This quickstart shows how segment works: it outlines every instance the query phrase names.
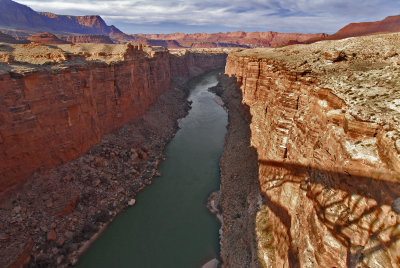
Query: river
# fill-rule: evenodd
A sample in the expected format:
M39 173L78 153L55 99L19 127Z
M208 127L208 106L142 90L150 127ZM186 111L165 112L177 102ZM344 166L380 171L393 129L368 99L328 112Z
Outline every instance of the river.
M114 220L100 237L81 257L76 267L82 268L99 267L178 268L198 268L213 258L217 258L219 249L218 232L220 226L215 219L208 211L206 207L207 195L219 188L219 160L222 154L227 123L227 112L217 103L215 94L208 92L208 88L217 85L217 71L213 71L195 79L189 84L190 92L188 99L192 102L191 109L186 117L179 122L180 129L165 150L167 159L158 165L161 177L153 179L152 185L148 186L136 196L136 205L125 210Z

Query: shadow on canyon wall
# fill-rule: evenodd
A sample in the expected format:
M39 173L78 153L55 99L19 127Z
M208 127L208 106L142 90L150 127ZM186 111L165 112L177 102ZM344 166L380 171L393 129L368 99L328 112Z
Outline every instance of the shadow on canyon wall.
M273 169L280 169L285 175L279 183L273 183L271 187L267 187L267 191L280 186L288 182L299 183L301 188L307 192L307 197L313 202L314 208L319 220L326 226L329 231L341 244L347 248L347 267L354 267L367 257L382 249L387 248L400 239L400 235L396 230L400 223L388 226L382 223L382 219L395 221L396 214L390 211L390 207L398 213L395 200L400 197L400 182L392 182L375 178L373 173L369 176L363 176L351 175L346 172L339 172L291 163L267 160L258 160L259 166L265 165ZM290 232L292 219L286 208L271 200L268 196L264 195L265 203L275 215L277 215L282 223L286 227L291 246L288 253L290 267L299 267L298 251L292 247L292 239ZM363 232L368 233L368 239L374 241L373 246L359 245L352 243L352 237L346 229L350 228L355 226ZM333 202L320 201L326 199L328 193L335 197ZM334 209L338 206L345 206L347 210L337 213ZM374 214L374 219L366 225L365 218ZM373 205L366 205L366 200L374 200ZM381 239L389 234L389 239ZM394 176L389 172L386 176ZM378 177L385 173L379 172ZM354 205L343 205L351 203Z

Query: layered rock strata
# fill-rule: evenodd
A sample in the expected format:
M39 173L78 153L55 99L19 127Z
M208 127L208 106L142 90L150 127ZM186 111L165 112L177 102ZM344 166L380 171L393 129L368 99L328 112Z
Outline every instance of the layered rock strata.
M5 60L0 65L0 97L1 101L0 136L0 192L24 180L34 171L40 169L47 169L59 163L65 162L77 157L99 141L103 135L117 129L130 120L143 115L144 111L156 101L159 95L170 88L173 80L185 80L204 71L224 65L226 53L218 51L211 53L182 53L172 55L166 50L133 47L129 45L63 45L55 47L32 44L30 45L0 46L0 59Z
M261 204L254 220L258 258L263 267L399 267L400 254L400 164L400 93L398 89L400 79L399 64L400 34L389 34L376 36L321 42L306 46L300 45L276 49L255 49L229 54L225 73L235 77L243 94L242 102L249 107L251 118L251 145L257 150L258 178L264 200ZM231 252L231 257L223 262L230 267L239 267L229 265L238 252Z
M1 54L10 56L13 60L1 63L0 87L1 97L1 159L0 230L0 267L19 267L25 265L29 267L63 267L75 263L77 258L87 246L92 236L102 230L116 214L129 204L134 204L134 195L150 182L162 157L163 149L177 129L176 119L183 117L188 109L183 83L190 78L208 70L224 66L227 53L221 50L176 51L173 55L163 48L135 47L128 45L72 45L50 46L32 44L23 46L1 46ZM34 171L33 175L26 179Z

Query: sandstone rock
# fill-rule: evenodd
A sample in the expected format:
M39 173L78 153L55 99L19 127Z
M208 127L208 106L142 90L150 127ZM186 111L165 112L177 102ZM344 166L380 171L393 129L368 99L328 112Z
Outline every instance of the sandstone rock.
M47 233L47 240L50 241L55 241L57 236L55 231L53 228L51 231Z
M134 206L136 202L136 200L134 199L132 199L128 201L128 205L130 206Z
M336 51L332 53L329 53L327 52L323 54L324 58L333 62L338 62L346 60L347 57L344 51Z
M400 157L395 147L395 142L400 135L400 127L397 121L400 115L399 109L388 109L400 96L398 90L400 77L392 74L396 68L392 59L383 57L400 44L400 34L389 34L347 39L336 42L321 42L306 46L296 46L277 49L254 49L233 53L228 56L225 72L236 79L241 91L243 104L248 105L251 131L251 144L257 151L259 185L265 199L258 208L255 228L258 259L264 267L345 267L349 266L397 267L400 254L399 248L400 242L396 229L400 187ZM228 265L241 253L230 252L224 255L224 263ZM383 98L371 94L374 90L388 92ZM307 58L307 74L303 74L303 61ZM221 252L226 252L226 242L221 242ZM229 228L224 217L223 232ZM349 79L348 70L352 70L353 79ZM249 201L247 196L242 198L241 202ZM356 57L344 60L355 53ZM320 58L325 58L337 64L328 62ZM386 83L389 76L392 83Z
M58 256L56 262L57 260L57 265L60 265L64 259L64 256L62 255L60 256Z
M189 65L201 72L212 68L224 66L226 55L223 51L177 53L171 54L165 51L157 52L152 58L144 52L128 51L125 45L90 45L92 61L72 61L68 68L56 64L56 59L69 58L77 55L86 49L83 45L67 45L56 48L43 45L35 44L31 45L19 45L9 54L16 53L20 66L16 65L12 68L25 68L27 64L35 67L36 71L31 70L27 73L18 69L11 72L0 70L0 96L13 91L18 97L8 99L1 116L0 132L3 137L16 137L11 140L0 144L0 150L6 153L0 155L0 193L11 186L22 182L41 166L44 171L62 162L67 162L87 151L90 147L99 142L102 136L120 128L124 124L133 119L143 115L146 110L151 107L160 95L170 88L176 77L186 79L196 74ZM51 72L47 72L45 63L54 64ZM93 55L101 52L107 53L100 59ZM102 158L96 160L97 165L104 165ZM146 154L141 153L142 158L146 159ZM10 127L19 124L19 128ZM25 132L34 133L26 136ZM115 96L110 99L109 94Z
M64 243L65 241L66 240L62 237L59 237L56 242L57 246L61 247Z

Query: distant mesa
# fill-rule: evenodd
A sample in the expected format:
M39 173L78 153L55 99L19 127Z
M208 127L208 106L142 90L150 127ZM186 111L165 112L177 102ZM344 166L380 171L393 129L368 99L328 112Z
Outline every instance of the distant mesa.
M77 16L59 15L47 12L37 12L29 7L10 0L0 0L0 27L9 28L20 30L39 32L66 33L89 34L104 35L123 34L120 30L114 26L108 26L101 17L96 15L90 16Z
M387 33L400 32L400 15L395 16L387 16L384 20L373 22L369 22L351 23L342 28L337 32L335 34L331 35L321 38L312 38L303 43L311 43L323 40L338 40L346 38L376 34Z
M332 39L341 38L352 37L366 35L379 33L383 33L400 32L400 15L395 16L388 16L383 20L374 22L370 22L352 23L342 28L338 32L331 36Z
M59 38L53 34L48 32L43 32L45 33L41 33L33 35L27 38L29 41L38 43L47 44L68 44L71 42L68 42Z

